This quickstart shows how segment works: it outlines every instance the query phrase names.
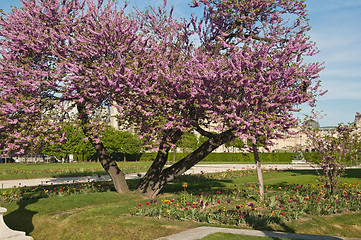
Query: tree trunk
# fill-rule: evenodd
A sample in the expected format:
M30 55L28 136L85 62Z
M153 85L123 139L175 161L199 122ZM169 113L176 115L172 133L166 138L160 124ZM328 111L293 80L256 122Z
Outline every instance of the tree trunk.
M125 193L130 192L129 188L126 181L125 176L121 170L119 168L109 152L106 150L102 143L99 143L95 145L95 148L99 156L99 159L101 164L111 178L114 184L116 192L119 193Z
M162 187L163 186L159 183L162 182L159 178L161 174L162 170L166 163L168 157L168 153L167 149L160 149L158 152L156 157L152 164L145 175L142 179L137 188L136 192L151 197L155 197L158 193Z
M262 169L261 162L259 157L257 145L255 144L252 145L255 160L256 168L258 179L259 184L260 198L261 202L265 201L264 200L264 185L263 180Z
M130 191L128 186L124 175L117 165L110 153L109 153L101 142L95 143L91 137L88 138L90 142L95 149L99 157L100 163L111 178L115 186L115 190L119 193L126 193ZM89 123L89 119L84 105L79 103L78 102L77 107L81 121L82 130L87 137L90 130L87 126Z
M213 138L205 142L197 149L176 163L166 169L162 170L167 160L168 151L159 152L156 158L147 173L138 186L136 192L143 194L148 197L155 197L159 193L163 186L177 177L181 175L207 156L207 155L220 146L234 139L234 136L231 130L229 130L220 134L214 134Z

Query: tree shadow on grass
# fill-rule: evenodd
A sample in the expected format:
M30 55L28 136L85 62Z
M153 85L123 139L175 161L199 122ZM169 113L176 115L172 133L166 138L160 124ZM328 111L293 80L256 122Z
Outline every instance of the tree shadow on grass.
M289 172L302 175L312 175L316 176L318 175L315 169L311 169L309 170L284 170L284 172Z
M279 218L275 217L271 220L273 221L271 226L268 221L270 220L267 220L261 217L260 219L247 220L247 224L256 230L269 231L273 231L278 230L276 231L281 231L289 233L295 233L295 230L287 225L286 223L282 222L281 221ZM276 229L272 226L273 225L277 225L279 228Z
M361 181L361 168L357 168L359 169L347 169L339 175L344 179L341 181L345 181L346 178L349 178L353 180L351 181ZM319 178L317 177L319 177L318 173L322 175L324 175L323 174L322 170L319 169L317 174L317 171L313 169L314 170L287 170L285 171L293 173L296 175L303 175L316 176L318 180Z
M360 178L361 180L361 168L356 168L352 169L346 169L342 175L340 176L347 178ZM318 175L315 169L312 169L308 170L284 170L284 172L291 172L296 174L307 175L312 175L316 176ZM322 170L320 169L318 169L319 173L322 173Z
M225 214L230 215L239 214L239 217L243 217L243 223L247 224L247 225L256 230L267 231L276 231L274 230L290 233L295 233L295 230L287 225L287 224L278 217L277 216L263 215L252 214L243 212L241 215L241 212L236 213L232 210L228 210ZM214 212L212 213L214 214L218 214L223 213L223 209L220 209Z
M253 226L253 228L257 230L270 231L278 231L290 233L295 233L295 230L289 226L285 223L280 220L279 218L275 217L272 224L273 226L269 225L267 222L263 222L259 223L259 226ZM279 226L276 228L272 227L274 226L274 225ZM263 224L265 225L262 225Z
M178 177L171 182L164 186L164 187L161 192L162 193L177 193L185 190L189 193L195 194L199 194L202 192L211 192L219 190L225 190L226 184L226 183L230 183L233 181L231 180L225 180L211 179L204 176L200 174L195 174L197 175L183 175ZM187 187L182 186L186 183Z
M185 190L189 193L198 194L201 192L207 192L220 190L224 190L226 186L226 183L231 183L233 180L224 180L210 179L202 175L183 175L178 177L171 182L165 185L161 190L161 194L176 194ZM138 179L128 179L127 182L130 189L132 191L136 190L140 180ZM185 182L187 185L186 189L182 186Z
M26 209L27 206L32 204L38 201L38 199L30 199L22 201L21 201L16 204L20 207L16 210L8 213L9 214L4 215L4 220L8 227L12 229L12 230L16 230L26 232L26 235L29 235L34 229L33 220L33 216L39 212L37 212Z
M57 174L55 174L50 177L57 178L73 177L86 176L99 176L108 174L104 171L104 170L101 170L97 171L91 171L77 172L73 172Z
M344 172L344 174L340 175L344 178L359 178L361 181L361 169L348 169Z

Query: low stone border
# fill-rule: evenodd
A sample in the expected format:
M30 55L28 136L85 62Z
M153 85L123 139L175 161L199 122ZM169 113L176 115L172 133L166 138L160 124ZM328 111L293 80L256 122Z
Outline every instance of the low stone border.
M15 240L33 240L33 238L29 236L26 236L24 232L19 231L15 231L9 228L5 223L3 219L3 214L7 212L7 209L5 208L1 208L0 206L0 240L6 240L4 239Z
M301 234L280 232L266 231L251 230L241 229L219 228L216 227L200 227L186 231L176 234L156 239L157 240L193 240L200 239L208 235L220 232L225 233L237 234L244 235L259 236L263 237L267 236L270 237L287 238L291 239L314 240L361 240L361 238L357 238L335 237L333 236L319 235Z

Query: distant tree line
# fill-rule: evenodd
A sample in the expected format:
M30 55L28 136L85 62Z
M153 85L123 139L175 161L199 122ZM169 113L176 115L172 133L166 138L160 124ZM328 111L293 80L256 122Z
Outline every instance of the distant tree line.
M42 153L55 156L59 159L63 158L63 159L68 162L70 154L74 156L74 160L79 161L97 161L98 159L97 153L81 129L77 125L68 123L64 128L66 139L63 144L50 144L43 147ZM143 143L136 134L126 131L121 131L114 128L115 127L107 126L103 133L102 140L104 145L117 160L127 161L127 156L141 153ZM119 159L121 155L122 159Z

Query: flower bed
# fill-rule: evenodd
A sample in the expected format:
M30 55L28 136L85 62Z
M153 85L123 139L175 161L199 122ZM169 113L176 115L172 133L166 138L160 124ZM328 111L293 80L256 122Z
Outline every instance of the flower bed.
M322 185L300 185L296 184L285 188L280 187L276 189L267 187L265 193L265 202L259 202L257 187L250 185L236 186L231 190L208 192L201 192L198 194L188 194L186 191L169 199L153 200L140 203L131 213L135 215L162 218L167 218L188 221L205 222L209 223L234 225L239 226L243 224L247 224L253 227L265 227L272 223L279 224L297 219L308 214L317 215L326 215L356 211L361 210L361 191L359 183L353 184L344 183L337 194L329 198L326 195L326 188Z
M39 198L46 198L59 196L63 196L75 194L83 194L97 192L104 192L114 190L114 185L110 182L103 181L99 182L94 182L80 183L68 184L52 185L44 186L38 185L40 186L22 187L14 187L10 189L6 189L0 192L1 200L3 202L9 203L28 199Z

